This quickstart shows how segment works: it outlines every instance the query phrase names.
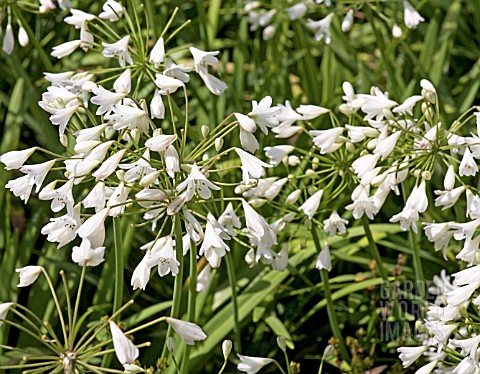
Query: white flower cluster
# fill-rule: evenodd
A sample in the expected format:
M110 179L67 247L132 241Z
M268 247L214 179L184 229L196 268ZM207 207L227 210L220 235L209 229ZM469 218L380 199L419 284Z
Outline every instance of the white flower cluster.
M270 40L275 34L278 28L277 23L286 18L292 21L303 20L308 12L315 12L319 9L319 5L324 5L327 9L332 6L331 1L315 0L303 0L297 2L293 5L286 7L270 7L268 10L262 7L261 1L247 1L244 10L247 14L251 32L263 27L262 37L265 41ZM342 5L341 10L329 10L329 13L324 18L317 20L308 18L306 22L307 27L315 33L314 37L316 41L323 41L328 45L331 41L331 23L337 12L342 14L343 19L341 23L341 31L348 32L352 29L355 19L356 12L361 12L361 6L369 6L364 4L356 4L353 2L346 8ZM416 10L408 0L402 0L404 25L409 29L415 29L424 19ZM398 38L402 37L402 30L400 26L392 20L390 25L393 37ZM390 18L382 15L385 20ZM276 24L276 17L278 20Z

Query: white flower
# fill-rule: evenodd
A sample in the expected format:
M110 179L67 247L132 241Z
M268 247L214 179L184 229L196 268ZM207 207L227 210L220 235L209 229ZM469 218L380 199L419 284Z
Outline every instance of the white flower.
M81 266L96 266L104 261L104 257L105 247L92 248L89 240L85 238L82 241L79 247L77 246L73 247L72 252L72 260L76 263Z
M381 141L377 141L376 146L374 150L374 154L377 154L381 156L381 160L384 160L393 150L394 149L397 142L403 131L399 130L387 137Z
M39 8L40 13L46 13L50 10L52 10L56 8L55 4L51 1L53 0L40 0L40 4L41 4Z
M461 186L456 188L449 191L445 191L435 190L434 193L439 196L435 199L435 206L443 206L442 210L449 208L451 208L457 201L461 195L465 190L465 186Z
M357 187L352 195L353 203L346 206L345 209L348 210L353 210L352 214L355 219L360 219L365 213L369 219L374 219L374 215L376 211L376 207L372 198L368 196L369 192L368 188L360 184Z
M73 115L77 110L79 107L79 105L73 105L62 108L55 110L55 112L49 119L52 124L55 125L59 126L59 137L61 138L64 134L67 125Z
M233 206L231 202L230 201L225 209L225 210L219 218L218 221L223 227L227 229L228 234L231 236L235 236L236 234L233 230L234 227L238 229L241 227L241 223L239 218L236 214L233 208Z
M356 95L359 99L363 100L363 104L361 106L361 110L367 114L364 119L367 120L373 119L375 116L375 120L380 121L384 118L385 114L394 106L398 105L398 103L394 101L388 99L388 92L383 93L376 87L374 87L373 90L374 95L360 94Z
M307 10L307 6L304 2L300 2L288 8L285 8L285 10L288 14L288 15L291 21L296 20L302 18L305 14Z
M407 0L403 0L404 12L404 21L407 28L412 29L416 28L418 24L424 21L424 19Z
M53 212L59 212L67 204L73 205L74 201L72 191L73 183L73 179L71 179L58 189L52 189L56 182L54 182L45 187L39 194L40 200L52 200L51 204L51 208Z
M35 182L32 176L28 175L23 176L13 180L9 180L5 186L7 188L16 196L18 197L26 203L28 200Z
M211 267L208 263L200 272L197 277L196 291L199 292L207 292L210 281Z
M112 336L113 343L115 352L117 357L119 361L122 365L129 364L133 363L139 356L139 352L138 348L134 345L130 339L128 339L118 326L113 321L109 321L110 329Z
M271 107L272 103L272 99L270 96L266 96L258 103L254 100L252 103L252 111L247 114L260 128L263 133L266 134L268 133L268 128L274 127L279 124L279 120L276 116L281 112L281 108L277 107ZM246 130L252 132L256 130L251 131L245 127Z
M9 302L5 303L0 303L0 327L3 323L4 318L5 319L7 314L9 310L14 304L13 302Z
M87 13L77 9L76 9L71 8L70 11L72 15L65 18L64 21L66 23L72 25L77 29L81 29L84 23L95 19L95 15Z
M152 254L147 262L147 266L152 267L158 265L158 274L162 277L169 274L171 272L173 276L177 275L179 271L179 266L180 264L177 260L175 251L173 247L173 240L171 236L169 236L164 240L159 240L155 243L151 249Z
M302 120L311 120L329 112L329 109L314 105L301 105L297 108L297 112L301 114L302 116Z
M150 257L150 252L147 253L140 262L135 269L132 275L131 285L135 291L138 287L145 291L145 289L149 280L151 271L151 267L148 266L148 262Z
M164 41L163 37L160 37L157 41L152 50L150 54L150 62L153 62L155 67L155 68L159 69L158 68L165 58L165 54Z
M318 256L317 255L316 263L315 267L319 270L326 269L324 270L331 271L332 266L331 261L330 251L327 244L320 252Z
M207 336L199 326L193 323L184 321L169 317L167 317L166 321L173 329L182 339L187 345L194 345L194 341L204 340Z
M348 225L348 220L341 218L336 211L337 210L333 210L329 218L323 221L324 227L324 231L330 235L331 237L335 235L337 232L341 235L345 234L347 230L346 225L347 223Z
M106 201L105 192L105 184L102 182L98 182L92 190L88 194L83 200L82 203L85 208L95 208L95 212L102 210L105 206Z
M240 360L240 362L237 367L238 370L244 372L251 374L257 373L260 369L274 361L273 359L260 357L245 356L240 354L237 354Z
M206 259L212 268L218 268L221 262L221 258L225 256L226 252L231 250L224 241L230 239L224 228L223 228L211 213L208 213L207 218L207 222L203 242L199 250L199 255L205 255Z
M92 97L90 101L94 104L99 106L96 112L97 116L103 114L110 110L112 106L116 104L120 101L125 98L127 93L123 92L111 92L107 90L101 86L98 86L92 89L92 91L95 96Z
M113 85L115 92L120 93L127 94L130 92L131 88L131 73L130 69L126 69L115 81Z
M41 231L42 235L47 235L47 240L51 242L58 242L57 249L67 244L75 239L77 230L80 225L80 204L77 204L74 208L67 204L67 214L60 217L55 218L51 218L49 223L44 226Z
M10 23L8 23L5 32L2 48L4 52L9 56L12 52L14 48L14 36L12 27Z
M478 361L478 351L477 353L479 342L480 344L480 335L474 337L466 339L461 340L453 339L450 340L450 344L451 344L456 347L460 347L462 350L462 354L465 356L469 356L472 361L473 362L477 363Z
M5 166L5 170L11 170L18 169L23 166L27 159L36 151L38 147L32 147L27 149L19 151L11 151L4 154L0 156L0 160Z
M323 194L323 190L319 190L307 199L299 208L299 210L303 211L308 217L311 220L318 209Z
M148 116L144 109L136 107L136 104L130 105L124 105L120 104L113 107L112 108L113 113L105 116L108 121L113 124L113 128L116 130L121 130L126 128L130 130L138 129L141 132L147 132L149 123Z
M104 48L102 55L108 58L111 58L115 56L118 56L120 66L125 69L126 63L133 64L133 61L128 51L128 45L130 37L129 35L125 36L125 37L114 43L110 44L103 42L101 43Z
M448 246L449 241L453 235L453 231L450 231L450 227L449 223L430 223L426 222L422 224L426 225L425 226L424 230L427 237L429 241L433 242L436 251L441 250L445 253Z
M189 201L193 196L196 191L199 196L205 199L209 199L211 196L211 190L220 190L220 188L208 180L195 163L194 163L191 168L190 174L183 182L178 185L176 191L180 192L187 189L186 201Z
M195 70L200 76L206 85L209 90L216 95L220 95L226 90L228 86L217 78L212 75L208 73L208 65L213 66L217 64L218 60L215 56L219 55L219 51L210 52L206 52L190 46L190 51L194 57L195 65Z
M182 64L177 65L167 58L166 61L166 67L164 71L163 72L164 75L172 77L177 79L185 83L188 83L190 79L189 75L187 73L193 70L191 67L186 67Z
M83 239L85 238L89 239L93 247L98 247L102 246L105 236L105 231L104 222L109 212L110 208L107 207L98 212L94 215L85 220L79 228L77 232L78 236Z
M152 151L161 152L165 152L168 147L174 143L178 136L174 135L167 135L163 134L161 135L153 136L145 142L145 146L151 150Z
M52 160L40 164L30 165L25 165L20 168L20 171L28 175L33 178L36 186L36 191L37 193L40 189L47 174L56 161Z
M480 287L480 282L475 282L461 287L459 287L451 291L445 293L446 299L447 297L448 304L454 307L459 306L463 304L469 300L474 291Z
M275 166L279 164L285 157L295 149L293 146L289 145L276 145L278 146L266 147L264 149L265 154L270 160L270 164L274 165Z
M250 180L250 177L257 179L262 177L264 173L264 167L272 167L272 166L260 160L254 156L238 148L234 148L235 152L237 153L240 158L242 164L241 168L243 173L242 179L245 184L248 184Z
M72 40L57 46L53 47L51 54L51 56L55 57L59 59L60 59L67 56L71 54L77 49L79 48L82 43L82 40Z
M311 130L310 133L313 137L314 135L313 141L316 146L321 149L321 154L331 153L338 149L340 145L336 144L339 139L340 135L343 133L344 129L343 127L336 127L338 128L333 128L326 130Z
M140 178L141 178L150 173L156 172L158 170L150 166L150 155L148 147L147 150L143 153L142 157L133 163L129 164L121 164L118 166L122 169L127 170L124 176L125 182L129 183L135 181Z
M103 10L104 11L99 14L99 18L103 19L107 19L111 22L115 22L119 20L119 19L123 14L124 9L123 8L121 4L114 0L107 0L103 5Z
M172 77L166 75L160 74L156 74L155 84L159 89L159 94L163 95L167 95L173 93L178 89L184 87L184 83L182 81Z
M164 155L165 159L165 167L168 175L172 178L174 178L175 174L175 173L180 172L180 159L178 153L173 145L170 145L166 150Z
M409 114L411 117L413 114L413 108L417 102L423 99L423 96L419 95L415 95L408 98L399 106L393 109L392 108L392 112L402 114Z
M427 100L433 104L435 105L437 96L436 90L432 83L426 79L422 79L420 82L420 86L422 87L421 95Z
M106 179L109 176L116 170L121 160L126 153L126 149L123 149L118 152L114 154L107 159L102 164L92 175L97 181Z
M400 353L400 354L399 358L402 360L402 364L404 368L406 368L413 364L417 359L423 355L423 353L427 351L428 347L429 346L420 346L418 347L401 347L396 350Z
M267 246L271 246L277 244L277 238L275 233L270 226L261 215L256 212L246 201L242 199L242 204L245 214L246 226L255 237L264 241Z
M459 286L471 284L476 282L480 282L480 265L475 265L477 266L470 267L461 271L457 272L451 275L455 278L454 285Z
M469 147L465 147L465 151L459 168L459 175L462 176L475 176L478 171L478 166L470 151Z
M26 267L16 269L16 273L17 271L19 273L20 281L17 287L25 287L30 285L35 282L38 277L43 270L43 266L24 266Z
M330 32L330 28L331 22L335 14L331 13L324 18L320 20L316 21L309 19L307 21L307 27L315 32L315 40L320 41L325 38L326 45L330 44L331 39Z
M115 189L109 199L107 205L110 209L108 214L113 217L119 216L124 213L126 206L126 202L128 198L129 193L131 190L131 188L125 187L123 180Z

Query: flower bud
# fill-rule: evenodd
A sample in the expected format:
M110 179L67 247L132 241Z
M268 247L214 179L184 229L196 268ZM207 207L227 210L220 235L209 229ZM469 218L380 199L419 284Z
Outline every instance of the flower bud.
M93 89L98 87L97 84L91 81L85 81L82 86L82 90L88 92L92 92Z
M217 152L221 152L220 151L222 147L224 142L223 138L216 138L215 141L215 149Z
M141 186L145 188L148 187L154 183L159 176L160 175L160 171L156 171L156 172L149 173L142 177L139 183Z
M423 171L422 174L422 178L425 180L430 180L432 175L431 176L431 172L429 171Z
M288 157L288 164L293 167L299 165L300 163L301 162L299 157L294 155L292 155Z
M284 337L282 336L278 336L277 339L277 344L282 351L285 352L286 350L286 342Z
M5 31L2 48L4 52L8 55L12 53L14 46L14 38L13 31L12 27L10 23L8 23Z
M201 132L203 137L206 138L208 137L210 130L208 126L206 125L202 125L201 128Z
M116 171L116 175L119 180L120 181L124 181L125 175L125 171L120 169Z
M224 340L222 344L222 350L225 361L227 360L231 352L232 348L233 345L231 340Z
M22 26L20 26L18 34L18 39L19 43L22 47L26 47L29 43L29 37L24 27Z
M249 200L249 204L254 207L257 208L258 208L264 205L267 201L267 200L259 198L254 198L256 199Z
M305 175L310 178L312 179L316 178L317 175L316 174L314 170L310 169L308 169L307 171L306 169Z
M262 33L262 37L264 41L268 41L269 40L274 36L277 29L276 26L272 25L269 25L264 29Z
M68 147L68 138L66 134L62 134L59 139L61 144L66 148Z
M402 36L402 31L401 27L397 24L394 24L393 28L392 29L392 36L395 38L401 38Z
M251 249L246 253L245 258L245 260L247 264L251 267L255 265L255 253L253 249Z
M355 152L355 147L351 142L347 142L346 144L345 142L345 146L348 152L353 153Z
M350 31L353 25L354 17L354 13L353 9L349 9L342 23L341 27L342 31L346 33L346 32Z
M290 205L295 203L298 199L300 196L302 191L299 188L288 195L286 199L286 203Z
M325 349L323 353L323 359L327 359L331 356L333 355L334 351L334 346L330 344L329 344Z

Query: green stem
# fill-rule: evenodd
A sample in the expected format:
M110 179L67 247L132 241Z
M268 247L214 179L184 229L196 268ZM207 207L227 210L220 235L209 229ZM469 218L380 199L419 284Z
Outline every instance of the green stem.
M339 344L340 352L342 359L348 362L350 360L347 348L341 332L335 312L333 299L332 298L329 282L328 270L322 268L321 273L321 277L324 288L325 299L327 300L327 311L332 332L335 338ZM322 250L319 238L315 227L312 227L311 233L312 233L313 240L318 252Z
M123 292L124 274L123 247L122 242L121 219L115 216L113 219L114 242L115 254L115 290L113 302L113 313L119 310L122 305ZM119 314L116 319L119 320L120 316Z
M233 313L234 324L234 328L235 344L237 352L242 352L241 345L241 340L239 319L238 308L237 293L236 286L237 284L234 263L231 252L227 252L226 255L227 272L231 289Z
M79 282L78 288L77 295L74 307L73 320L71 327L70 336L70 345L73 350L73 345L75 337L75 327L77 319L78 314L78 310L80 302L81 295L84 281L86 270L86 265L82 266L82 270Z
M178 318L180 309L180 305L182 293L183 279L183 266L184 262L183 253L182 232L181 221L179 215L176 215L174 221L174 232L176 245L175 246L176 256L179 263L179 273L175 276L172 306L170 317L173 318ZM168 350L166 344L167 338L173 335L173 328L169 325L162 353L162 359L166 357Z
M190 280L189 288L188 303L188 321L194 323L195 323L196 309L196 297L197 293L196 289L197 281L197 250L195 244L190 246L190 272L189 276ZM187 346L185 350L184 357L180 373L189 373L189 362L191 346Z
M379 252L374 239L372 233L370 229L368 218L364 215L362 218L362 222L369 246L368 247L371 255L375 261L378 269L383 280L386 282L388 281L388 277Z

